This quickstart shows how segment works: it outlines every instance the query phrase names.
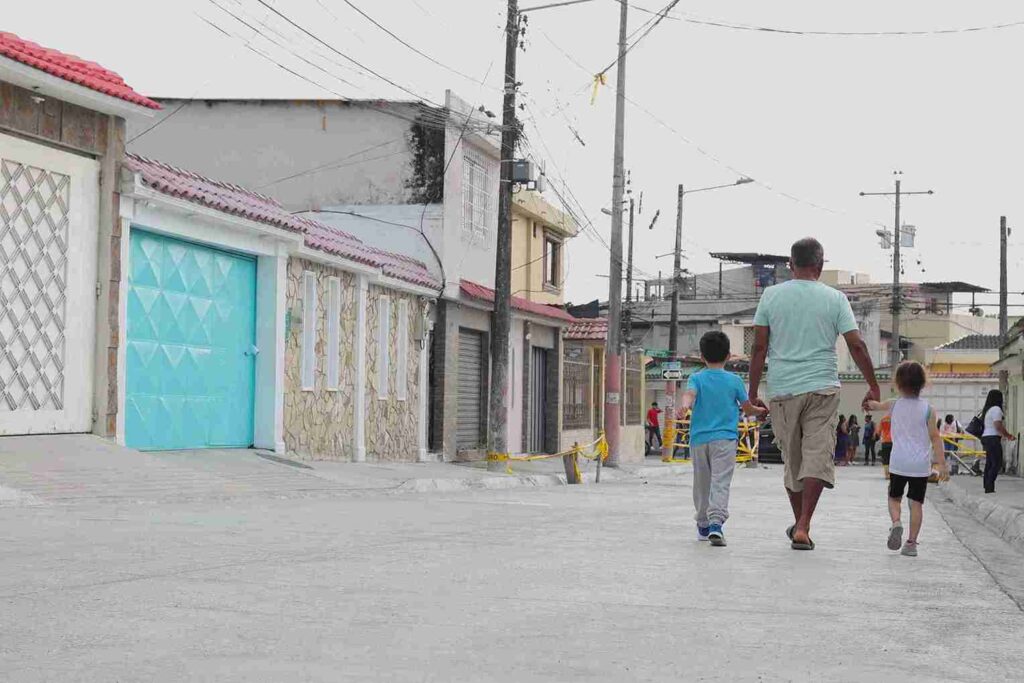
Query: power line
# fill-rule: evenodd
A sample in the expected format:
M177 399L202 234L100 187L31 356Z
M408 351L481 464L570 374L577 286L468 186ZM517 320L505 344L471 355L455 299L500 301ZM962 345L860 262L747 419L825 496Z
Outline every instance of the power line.
M263 0L256 0L280 18L334 53L387 83L411 95L419 100L439 106L427 98L383 75L339 50L299 24Z
M404 138L396 138L366 148L312 168L273 180L253 189L258 190L278 184L286 181L313 174L326 170L331 170L349 165L350 164L338 164L347 160L363 154L367 152L399 142L404 141ZM360 160L356 162L358 164L381 159L405 152L407 150L399 150L399 151L382 156L364 160Z
M938 29L883 31L847 31L805 30L748 24L704 17L683 12L681 16L669 15L664 18L697 25L736 30L788 35L848 37L878 37L943 35L1000 30L1024 26L1024 20L992 24ZM650 14L660 14L660 12L633 5L635 9Z
M426 59L432 63L450 72L483 86L488 87L496 91L500 91L499 89L489 85L484 81L476 78L447 65L443 63L409 43L397 35L392 31L369 15L349 0L341 0L346 4L363 17L392 38L415 53Z
M597 73L598 78L605 74L645 38L665 19L668 13L678 4L680 0L673 0L662 10L661 10L653 21L648 21L649 24L643 33L631 43L605 68ZM627 2L627 0L615 0L618 2Z

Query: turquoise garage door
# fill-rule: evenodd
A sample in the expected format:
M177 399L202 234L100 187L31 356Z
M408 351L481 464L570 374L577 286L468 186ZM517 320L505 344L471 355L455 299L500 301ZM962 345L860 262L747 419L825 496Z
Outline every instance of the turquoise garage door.
M127 298L125 439L128 446L146 450L161 450L218 447L249 447L253 441L256 263L254 259L134 229L130 239L130 271Z

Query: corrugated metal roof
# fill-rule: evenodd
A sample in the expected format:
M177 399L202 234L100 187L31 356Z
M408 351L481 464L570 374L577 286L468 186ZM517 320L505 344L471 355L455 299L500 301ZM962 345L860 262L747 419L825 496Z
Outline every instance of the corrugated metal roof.
M972 334L968 334L936 348L946 350L996 350L999 348L1000 335Z
M554 306L532 302L521 297L511 296L511 307L520 311L567 322L575 322L577 319L563 309ZM491 303L496 299L494 290L483 285L467 280L460 280L460 293L467 297Z
M229 214L291 232L302 234L308 247L368 266L380 268L384 274L416 285L433 288L439 287L439 281L429 271L424 263L410 257L366 245L356 237L340 229L303 216L291 214L275 199L230 183L219 181L151 159L128 153L125 162L126 167L139 174L143 184L163 194L195 203Z
M33 42L23 39L12 33L0 32L0 55L67 81L118 99L151 109L162 109L160 104L140 94L126 84L118 74L95 63L57 50L43 47Z

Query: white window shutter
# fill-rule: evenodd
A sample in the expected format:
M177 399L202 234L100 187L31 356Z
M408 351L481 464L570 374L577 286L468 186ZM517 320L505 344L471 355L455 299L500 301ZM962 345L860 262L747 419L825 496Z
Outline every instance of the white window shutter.
M408 334L409 330L408 309L408 301L401 299L398 303L398 353L396 379L396 395L399 400L403 401L407 399L408 373Z
M379 300L378 319L378 395L380 399L387 398L389 391L390 359L389 352L390 320L390 298L382 295Z
M337 390L339 386L340 344L341 287L341 283L339 277L330 277L329 282L328 300L327 361L327 390Z
M315 386L315 377L316 361L315 352L316 330L317 288L316 274L310 271L305 271L303 275L302 343L301 350L301 381L303 390L313 390Z

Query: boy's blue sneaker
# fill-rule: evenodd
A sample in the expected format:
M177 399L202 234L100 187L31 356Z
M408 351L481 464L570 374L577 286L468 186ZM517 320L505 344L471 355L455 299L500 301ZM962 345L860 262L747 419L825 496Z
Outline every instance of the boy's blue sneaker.
M709 527L705 527L697 526L698 536L697 541L709 541Z
M712 546L722 547L726 546L726 542L721 524L713 524L708 527L708 538Z

